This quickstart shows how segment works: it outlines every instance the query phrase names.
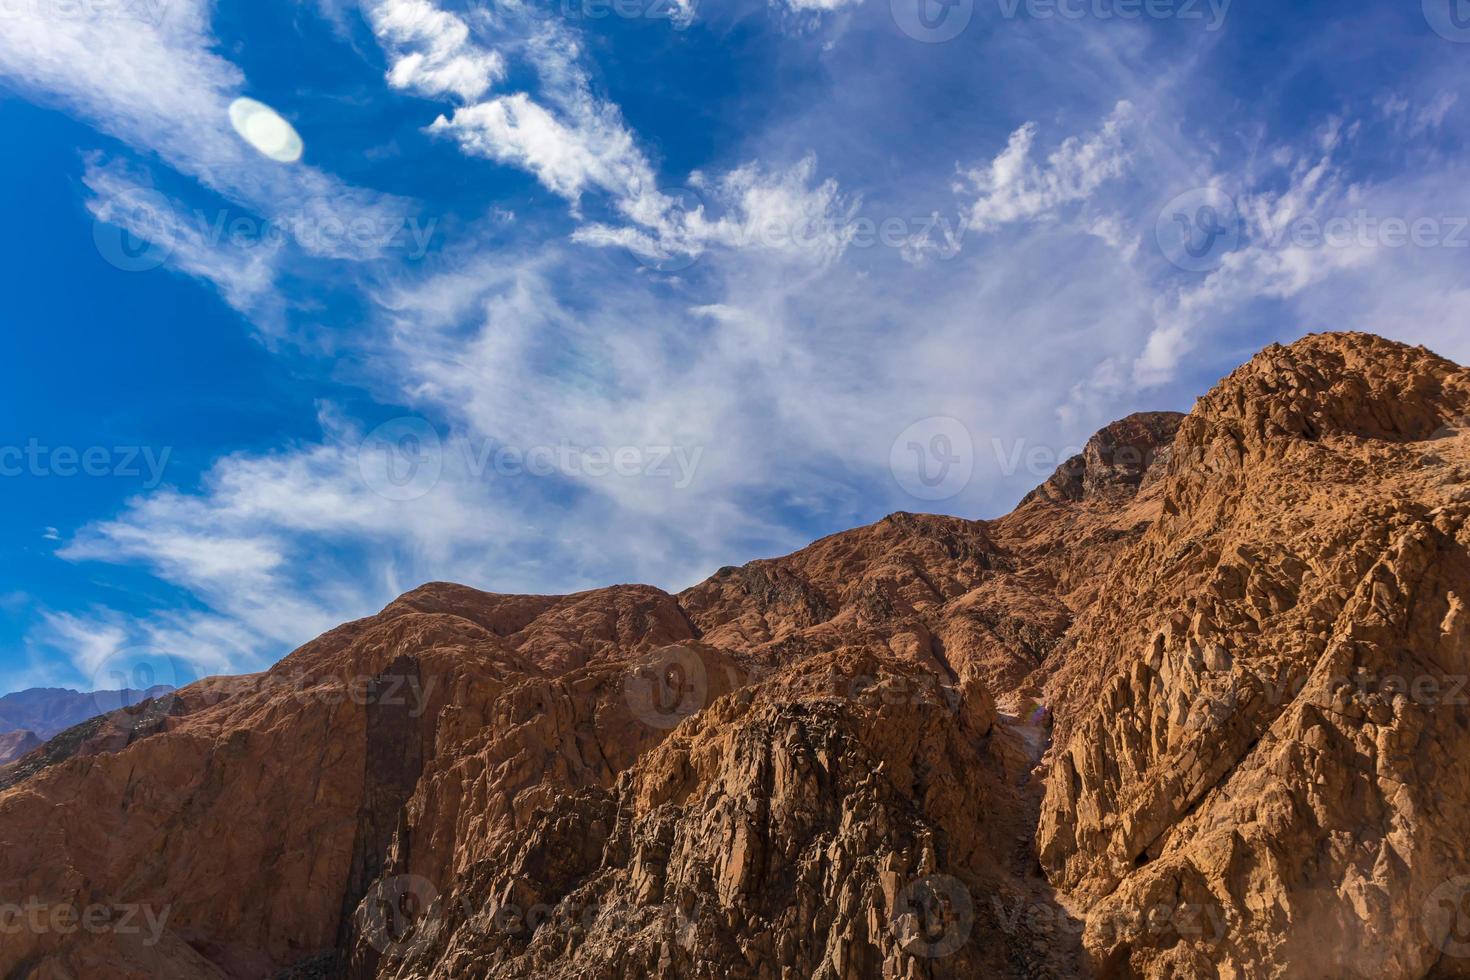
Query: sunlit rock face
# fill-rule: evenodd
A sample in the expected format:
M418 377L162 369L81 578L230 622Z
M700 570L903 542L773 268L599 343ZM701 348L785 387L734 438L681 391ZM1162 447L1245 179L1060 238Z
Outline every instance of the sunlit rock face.
M989 522L901 513L778 558L727 568L679 595L628 585L565 597L500 595L434 583L312 641L263 675L202 683L0 771L0 910L18 910L0 951L0 975L169 977L928 978L1019 977L1446 977L1470 975L1470 687L1470 372L1430 353L1363 335L1331 334L1265 350L1206 394L1188 416L1147 412L1106 427L1011 514ZM64 932L48 925L52 909L99 910L94 927Z

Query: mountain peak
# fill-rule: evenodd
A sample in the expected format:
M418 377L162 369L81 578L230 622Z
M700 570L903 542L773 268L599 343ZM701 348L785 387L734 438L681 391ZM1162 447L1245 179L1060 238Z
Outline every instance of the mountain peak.
M1023 498L1022 505L1037 499L1057 502L1092 500L1104 495L1131 494L1160 466L1167 462L1170 448L1184 416L1181 412L1136 412L1102 428L1089 439L1082 452L1062 464L1049 479Z

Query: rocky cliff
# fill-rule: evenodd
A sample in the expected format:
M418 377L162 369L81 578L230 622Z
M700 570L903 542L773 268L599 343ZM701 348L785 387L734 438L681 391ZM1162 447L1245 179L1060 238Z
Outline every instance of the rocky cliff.
M898 514L783 557L725 569L678 596L634 585L563 597L493 595L435 583L311 642L262 675L205 682L52 743L0 779L0 928L0 976L153 977L941 978L1000 977L1470 977L1470 611L1470 372L1430 353L1367 336L1337 334L1266 349L1183 415L1144 413L1108 426L1006 517L992 521Z

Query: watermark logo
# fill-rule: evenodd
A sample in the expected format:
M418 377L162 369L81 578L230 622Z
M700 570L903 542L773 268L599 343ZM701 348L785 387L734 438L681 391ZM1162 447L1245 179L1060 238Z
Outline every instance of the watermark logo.
M685 490L693 484L704 454L704 447L676 445L610 446L574 445L567 441L524 448L455 435L443 440L433 425L422 417L397 417L375 428L359 445L357 454L358 468L365 485L387 499L402 502L419 499L432 491L442 479L446 467L452 465L454 472L473 480L522 477L584 479L639 478L666 482L676 490Z
M111 653L92 670L89 688L97 715L110 715L126 709L131 709L151 699L159 701L165 713L176 697L176 691L195 682L194 671L183 661L170 655L139 648L126 648Z
M443 445L438 433L427 420L416 417L401 417L386 422L374 429L361 443L358 453L358 468L365 485L384 498L398 502L406 502L419 499L431 492L440 480L443 470Z
M0 903L0 936L13 936L28 932L33 935L53 934L67 936L79 934L100 935L141 936L144 947L154 947L160 942L173 906L156 907L137 904L92 904L80 906L67 902L48 902L33 896L23 904Z
M1422 0L1423 13L1428 24L1434 32L1443 38L1455 43L1470 43L1470 0Z
M151 188L135 188L98 203L93 228L94 245L105 262L127 273L148 272L164 266L182 244L226 248L242 252L274 252L293 242L311 254L335 256L398 253L411 262L423 259L431 250L440 221L413 215L343 213L326 201L309 202L299 208L264 218L232 207L188 212Z
M931 959L947 957L960 949L968 940L974 925L974 911L972 897L962 882L950 875L932 874L910 882L898 895L890 915L890 927L902 950L912 956Z
M0 20L28 15L41 19L78 22L85 21L109 21L130 20L157 28L161 25L167 12L168 0L0 0Z
M1239 246L1242 238L1243 224L1235 198L1216 188L1200 188L1175 196L1161 211L1156 222L1155 237L1160 251L1169 262L1182 270L1192 272L1209 272L1219 268L1227 255Z
M426 879L413 875L398 875L381 879L373 885L358 907L353 920L359 934L379 954L400 954L412 949L412 935L422 937L423 932L415 927L427 921L440 896L434 885Z
M1058 18L1071 21L1092 20L1098 21L1175 20L1183 22L1203 21L1205 31L1216 32L1224 26L1232 0L998 0L1002 17L1008 20L1017 19L1023 10L1028 19L1043 20Z
M943 43L958 37L969 25L974 15L974 0L890 0L891 14L895 23L901 31L912 39L925 43Z
M157 489L162 483L173 452L172 447L130 446L50 446L33 437L23 445L0 446L0 478L105 478L142 479L144 490Z
M263 690L282 693L302 704L334 707L345 704L367 707L403 709L407 716L415 719L423 717L430 709L439 678L431 675L426 682L414 673L402 674L356 675L345 678L314 679L306 676L268 676L261 686Z
M652 728L670 730L676 727L686 718L703 709L708 701L709 681L703 660L696 651L684 646L670 646L657 651L632 666L624 681L624 698L633 715Z
M973 476L975 457L973 439L964 423L952 417L935 416L919 420L904 430L893 443L890 452L890 469L898 485L913 497L927 501L940 501L955 497L969 485Z
M1431 942L1448 956L1461 959L1470 958L1470 876L1462 875L1445 881L1426 899L1421 920Z
M1235 685L1235 680L1229 668L1217 670L1208 670L1200 678L1200 686L1193 698L1186 700L1181 707L1180 715L1176 720L1180 727L1191 730L1211 730L1223 726L1235 712L1239 704L1239 697Z
M674 31L682 31L692 23L696 12L696 3L692 0L685 2L678 0L561 0L561 11L564 18L580 20L601 20L613 17L628 20L667 20Z
M485 934L492 932L529 939L546 931L562 934L588 933L595 930L604 935L632 936L641 932L652 922L673 935L681 945L691 940L698 924L694 914L673 903L622 905L584 904L568 899L556 904L538 903L525 907L510 901L478 909L467 899L462 899L459 906L465 920L476 933Z
M106 204L105 217L99 217L94 223L93 231L94 243L101 257L111 265L125 272L144 272L160 268L173 253L175 245L174 230L169 218L174 211L166 198L155 191L139 188L120 195Z
M640 247L629 247L628 252L640 265L652 271L667 274L681 272L695 265L702 253L704 247L692 236L692 229L702 221L707 213L705 200L697 191L687 187L669 187L660 192L669 203L661 218L674 231L667 242L662 239L656 242L642 243Z

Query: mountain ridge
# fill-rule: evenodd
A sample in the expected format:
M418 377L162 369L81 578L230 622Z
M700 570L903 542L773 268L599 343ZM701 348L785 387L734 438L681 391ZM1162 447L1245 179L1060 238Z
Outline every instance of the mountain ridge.
M1448 679L1470 672L1470 425L1470 371L1427 352L1362 334L1313 334L1289 346L1271 345L1204 395L1189 414L1137 413L1103 429L1008 515L986 521L898 513L784 556L728 567L675 596L647 586L618 586L566 596L513 596L432 582L306 644L263 674L193 685L111 742L98 736L0 791L0 901L98 896L174 910L161 941L144 950L125 935L24 934L0 953L0 974L25 963L74 972L102 959L143 964L133 976L556 977L966 977L1355 975L1409 977L1470 975L1435 901L1470 869L1468 808L1449 786L1470 786L1468 708L1381 688L1392 669Z

